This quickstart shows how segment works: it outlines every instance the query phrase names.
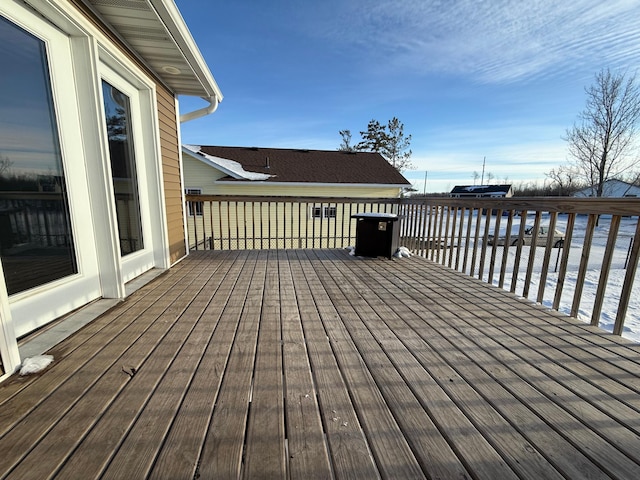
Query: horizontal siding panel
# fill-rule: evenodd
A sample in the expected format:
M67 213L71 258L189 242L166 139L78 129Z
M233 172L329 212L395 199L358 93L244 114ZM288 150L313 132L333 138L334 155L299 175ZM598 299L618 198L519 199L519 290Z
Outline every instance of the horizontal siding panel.
M172 263L185 255L182 196L182 186L180 182L180 160L178 140L174 98L172 94L162 87L157 89L157 98L162 156L166 212L170 257Z

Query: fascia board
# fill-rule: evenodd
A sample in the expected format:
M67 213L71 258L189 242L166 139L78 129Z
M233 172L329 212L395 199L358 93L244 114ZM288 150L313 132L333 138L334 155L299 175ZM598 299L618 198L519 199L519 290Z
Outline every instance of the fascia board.
M264 181L257 180L247 181L239 180L241 181L232 181L219 179L215 183L234 185L253 185L257 184L278 186L313 187L330 187L367 188L406 188L410 185L404 184L377 184L355 183L326 183L304 182L286 182Z

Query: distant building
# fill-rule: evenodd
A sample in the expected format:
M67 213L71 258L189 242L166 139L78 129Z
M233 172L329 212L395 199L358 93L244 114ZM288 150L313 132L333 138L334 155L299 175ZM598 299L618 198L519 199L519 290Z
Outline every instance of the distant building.
M448 196L458 198L501 198L512 197L513 193L511 185L476 185L466 186L455 186Z
M353 204L354 211L337 206L336 199L350 198L399 198L412 184L377 152L346 152L334 150L322 150L185 145L182 149L183 155L185 193L224 196L235 195L255 197L290 197L297 205L292 217L294 231L312 232L323 247L328 247L329 232L347 231L352 220L350 214L373 210L373 204ZM187 221L190 239L196 239L195 225L212 234L212 238L221 238L222 231L236 232L235 245L244 245L243 239L256 237L249 227L238 228L237 219L226 210L220 213L220 206L214 202L194 202L189 209ZM279 218L278 209L284 208L277 202L271 202L269 206L271 218ZM321 199L312 203L298 203L293 200L300 197L315 197ZM278 238L285 239L284 225L274 222L274 228L280 228ZM212 218L220 221L211 223ZM244 212L242 205L239 211Z
M602 197L609 198L631 198L640 197L640 187L634 185L617 179L612 179L604 182L603 187ZM573 197L583 198L596 197L597 185L584 188L575 192Z

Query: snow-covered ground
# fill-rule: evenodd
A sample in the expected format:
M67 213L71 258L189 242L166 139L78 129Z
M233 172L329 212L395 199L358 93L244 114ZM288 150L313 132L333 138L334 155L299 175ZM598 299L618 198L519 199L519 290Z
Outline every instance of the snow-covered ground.
M638 217L622 218L605 293L599 328L612 332L618 308L618 304L626 272L626 262L638 220ZM611 216L601 216L594 234L587 271L580 303L578 318L586 322L590 322L611 221ZM559 311L569 314L573 300L588 216L579 214L576 219L570 251L568 268L560 304ZM623 336L640 343L640 275L636 275L635 281L624 325ZM545 286L542 304L551 308L556 287L560 262L561 249L553 249ZM528 298L534 300L538 297L544 252L544 246L539 245L535 252L533 275L529 291ZM516 294L522 295L526 271L529 259L530 247L523 247L518 270ZM507 265L505 269L505 288L510 289L515 261L516 247L509 247ZM502 260L503 247L497 247L493 284L498 285ZM482 279L487 282L492 248L488 247ZM564 232L566 228L567 215L558 215L557 228ZM478 277L479 259L481 242L479 242L474 276ZM472 248L470 247L466 274L471 263ZM516 232L521 218L515 217L514 226ZM504 217L500 222L503 231L507 221ZM548 215L543 215L542 224L548 223ZM493 223L496 217L491 217L491 227L490 234L493 234ZM533 224L533 217L529 217L526 224ZM456 249L448 250L455 254ZM484 220L480 228L484 229Z

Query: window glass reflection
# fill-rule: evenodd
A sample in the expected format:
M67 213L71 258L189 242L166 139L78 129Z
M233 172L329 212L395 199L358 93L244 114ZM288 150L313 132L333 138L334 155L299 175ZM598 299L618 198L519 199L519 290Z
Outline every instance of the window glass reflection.
M120 251L122 256L143 249L143 243L135 160L131 130L131 118L129 98L107 82L102 82L106 124L111 162L112 177L116 206L120 244Z
M0 16L0 64L11 68L4 68L0 77L0 255L9 296L78 272L74 250L66 186L49 74L46 48L42 41Z

